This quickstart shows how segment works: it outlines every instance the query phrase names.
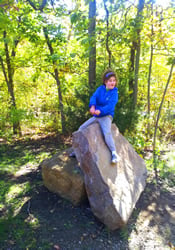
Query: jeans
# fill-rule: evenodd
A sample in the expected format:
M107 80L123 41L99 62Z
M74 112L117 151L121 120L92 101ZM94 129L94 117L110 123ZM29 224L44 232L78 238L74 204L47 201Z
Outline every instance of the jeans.
M94 117L94 116L89 119L79 127L79 130L81 130L85 128L94 123L99 123L101 129L104 136L105 141L108 147L111 152L116 150L115 144L113 139L111 129L112 119L113 119L111 115L106 115L108 116L100 117Z

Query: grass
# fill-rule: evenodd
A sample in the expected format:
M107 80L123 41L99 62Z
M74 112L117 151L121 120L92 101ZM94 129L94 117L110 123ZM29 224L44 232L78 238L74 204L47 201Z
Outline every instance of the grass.
M26 211L21 211L28 203L30 199L31 194L35 192L37 187L41 185L41 181L36 179L31 180L27 181L28 178L24 175L31 173L33 169L37 169L41 161L46 158L52 155L52 152L46 152L45 149L37 151L33 145L29 145L21 143L16 145L10 144L6 144L0 145L0 212L0 246L8 245L15 248L16 245L18 249L33 249L36 247L37 237L36 231L39 226L39 219L32 214L28 214L27 219L26 218ZM45 241L41 247L41 249L48 249L50 248L49 244ZM24 176L16 175L20 169L23 169ZM27 172L25 171L27 168Z
M173 187L175 184L175 152L171 151L163 154L159 153L155 159L153 161L153 158L150 159L145 161L148 171L152 172L153 167L156 167L158 172L159 178L163 180L164 180L165 184L166 182L168 186Z
M36 219L29 221L25 221L21 211L25 203L27 203L30 198L30 192L33 191L34 186L29 183L30 182L16 183L13 181L5 179L0 181L0 210L2 214L0 221L0 245L1 245L8 240L11 245L18 243L19 248L25 249L24 246L30 246L34 243L35 235L34 230L38 224L38 220Z
M47 152L41 152L37 153L37 154L30 149L24 149L20 147L16 147L12 150L8 147L10 146L4 146L1 148L0 146L0 157L1 159L0 164L1 174L2 172L6 172L12 174L13 174L21 168L21 167L26 165L27 164L33 165L37 165L43 160L51 155L51 153Z

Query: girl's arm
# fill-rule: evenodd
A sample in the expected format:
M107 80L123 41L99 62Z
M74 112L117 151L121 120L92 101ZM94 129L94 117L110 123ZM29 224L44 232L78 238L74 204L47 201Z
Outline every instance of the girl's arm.
M91 109L91 105L92 106L96 107L97 103L97 97L100 93L101 86L97 88L97 89L91 97L90 100L89 106Z

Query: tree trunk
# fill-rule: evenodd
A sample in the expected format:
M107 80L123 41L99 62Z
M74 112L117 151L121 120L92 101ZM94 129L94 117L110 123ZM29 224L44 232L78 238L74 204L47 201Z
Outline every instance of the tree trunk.
M150 116L150 90L151 76L152 68L153 54L153 46L151 43L150 61L149 67L148 78L148 92L147 96L148 108L148 116Z
M136 49L136 53L135 68L135 76L134 85L133 100L134 108L137 104L138 88L138 84L139 70L140 53L140 35L139 33L141 32L138 32L137 42Z
M160 117L160 115L162 108L164 100L167 90L169 83L171 79L172 74L174 65L175 63L175 58L174 61L172 63L170 71L167 82L165 88L162 98L159 108L158 114L157 116L155 128L153 140L153 155L154 163L157 161L155 161L156 157L156 138L158 126L159 121ZM158 177L156 164L154 164L154 168L155 172L156 179L157 181L157 177Z
M92 88L94 88L96 80L96 36L95 32L96 24L96 0L90 0L89 5L89 27L88 31L89 39L89 86Z
M106 13L106 25L107 29L106 38L106 49L108 53L108 59L109 57L108 62L109 68L111 68L111 63L112 53L109 47L109 35L110 37L109 32L109 12L106 5L106 0L104 0L104 5Z
M140 49L141 44L140 39L141 27L141 23L143 19L142 13L144 6L145 0L139 0L138 7L137 7L138 9L136 19L136 29L135 27L136 33L136 41L135 39L136 45L136 52L135 69L134 86L133 100L134 108L135 108L137 104L138 86L139 67L140 56L140 52L141 48Z
M133 99L133 95L134 83L134 71L135 57L135 53L136 47L135 49L135 44L133 41L132 44L130 52L130 58L129 73L130 73L129 80L129 89L131 98Z
M148 75L148 85L147 98L148 112L147 110L148 116L148 128L147 126L148 137L150 134L150 90L151 80L152 64L154 51L153 44L153 36L154 32L153 27L153 2L152 0L151 9L151 23L152 21L151 26L151 41L150 56L149 70Z
M65 124L65 120L63 104L62 99L61 85L60 83L58 70L56 61L53 59L52 59L54 71L54 77L56 81L58 92L59 102L61 117L62 132L65 133L66 131ZM44 26L43 30L46 41L50 52L51 57L53 54L54 56L54 50L50 41L48 34L47 28L45 27Z
M14 74L14 68L12 67L11 60L9 52L9 49L7 41L7 34L5 30L3 33L4 42L5 56L6 57L7 73L6 71L4 63L2 57L0 57L1 65L5 80L7 84L9 95L10 93L11 104L11 108L13 108L13 110L17 110L15 97L14 92L13 78ZM18 121L13 120L13 133L21 135L21 131L20 122ZM15 48L13 48L12 52L12 56L15 57L15 50L17 45L19 41L20 40L16 40L15 44Z
M153 44L151 44L150 59L149 69L148 76L148 87L147 94L147 98L148 112L147 110L148 116L148 124L147 131L149 136L150 134L150 93L151 77L152 68L153 54Z

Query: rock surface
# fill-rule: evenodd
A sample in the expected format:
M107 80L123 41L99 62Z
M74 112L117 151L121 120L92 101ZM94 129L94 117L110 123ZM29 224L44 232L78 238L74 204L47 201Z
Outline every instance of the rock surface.
M114 230L126 224L146 184L146 180L147 170L143 159L137 154L129 143L120 133L116 125L112 124L112 131L116 146L117 151L121 159L119 163L111 166L111 154L106 145L103 138L99 125L96 123L81 131L74 132L73 137L73 147L77 158L84 173L84 178L86 190L91 208L95 216L107 226L110 230Z
M41 164L42 172L42 176L44 183L45 186L51 191L58 194L62 197L67 199L73 203L74 205L78 205L81 201L87 198L87 194L86 194L83 175L81 170L76 159L74 158L70 158L69 155L69 150L65 150L55 155L50 159L48 159L44 160Z

